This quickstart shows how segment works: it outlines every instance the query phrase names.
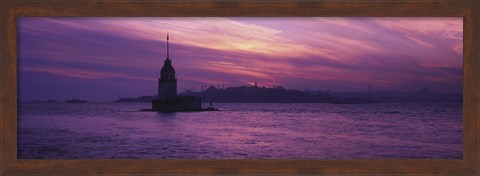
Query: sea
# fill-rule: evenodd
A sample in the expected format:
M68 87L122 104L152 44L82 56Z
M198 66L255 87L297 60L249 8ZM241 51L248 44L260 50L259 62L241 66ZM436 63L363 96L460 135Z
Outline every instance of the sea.
M113 102L97 103L92 102L84 103L46 102L42 103L19 103L18 110L17 159L24 159L306 159L325 160L348 159L463 159L463 105L459 103L393 103L347 104L312 103L212 103L219 111L161 113L157 112L144 112L138 110L150 108L151 103L117 103Z

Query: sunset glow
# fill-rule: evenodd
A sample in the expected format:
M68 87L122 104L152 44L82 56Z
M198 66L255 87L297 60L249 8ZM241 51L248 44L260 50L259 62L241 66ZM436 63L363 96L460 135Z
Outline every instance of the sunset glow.
M166 33L170 36L170 57L173 61L178 81L178 92L188 89L199 91L202 85L249 86L256 81L259 86L280 86L290 89L300 89L365 92L370 83L374 90L416 91L426 87L442 92L463 92L463 18L328 18L266 18L241 17L227 18L126 18L108 17L104 18L54 17L50 18L36 17L25 17L18 20L18 36L19 94L21 100L69 99L75 97L101 101L116 99L117 95L124 97L135 97L145 95L155 95L160 70L166 57Z

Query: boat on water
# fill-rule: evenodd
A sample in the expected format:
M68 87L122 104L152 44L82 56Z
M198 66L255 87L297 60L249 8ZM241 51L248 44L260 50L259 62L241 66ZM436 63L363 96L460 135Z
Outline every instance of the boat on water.
M67 100L64 102L69 103L84 103L89 102L87 100L73 99L71 100Z

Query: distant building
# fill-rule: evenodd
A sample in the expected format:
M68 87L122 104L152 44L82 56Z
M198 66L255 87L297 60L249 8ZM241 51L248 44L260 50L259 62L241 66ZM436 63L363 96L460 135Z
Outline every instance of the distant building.
M158 99L152 101L152 110L159 111L197 111L202 110L201 103L201 98L193 96L177 96L177 80L175 76L175 71L172 65L172 61L169 57L169 37L167 33L167 57L162 68L160 72L160 77L158 80Z

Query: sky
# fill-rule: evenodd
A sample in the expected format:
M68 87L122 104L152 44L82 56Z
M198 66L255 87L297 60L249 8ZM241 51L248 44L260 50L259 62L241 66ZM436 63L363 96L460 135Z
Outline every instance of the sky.
M366 92L370 84L373 91L417 91L425 87L440 92L462 93L463 89L463 19L459 17L340 17L235 17L229 18L213 17L59 17L20 17L18 21L18 77L19 97L21 101L46 100L63 100L77 98L98 101L107 101L114 100L118 97L134 97L156 94L161 68L166 57L166 35L169 34L170 54L178 82L178 93L188 89L199 91L202 85L231 87L252 85L256 82L260 86L272 87L281 86L287 89L310 90L319 90L335 92Z

